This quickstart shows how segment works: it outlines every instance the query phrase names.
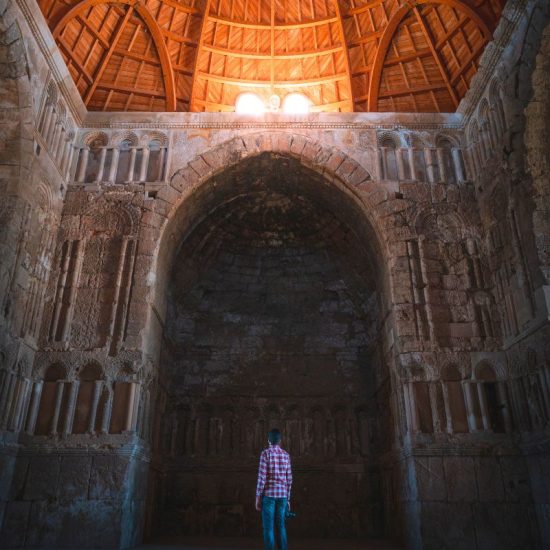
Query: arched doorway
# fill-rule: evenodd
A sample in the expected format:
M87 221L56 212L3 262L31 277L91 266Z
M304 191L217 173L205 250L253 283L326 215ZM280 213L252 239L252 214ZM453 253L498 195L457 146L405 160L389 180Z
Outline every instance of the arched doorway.
M260 521L253 504L259 453L265 447L267 430L278 426L283 432L283 446L291 453L295 478L292 501L299 516L289 527L296 537L379 537L385 532L386 491L381 458L392 442L392 420L389 403L390 382L384 359L382 317L386 309L383 290L384 268L373 231L359 207L327 178L304 167L294 158L265 152L245 160L210 179L176 214L188 217L167 279L164 321L160 359L160 396L157 407L148 514L149 537L189 535L260 536Z

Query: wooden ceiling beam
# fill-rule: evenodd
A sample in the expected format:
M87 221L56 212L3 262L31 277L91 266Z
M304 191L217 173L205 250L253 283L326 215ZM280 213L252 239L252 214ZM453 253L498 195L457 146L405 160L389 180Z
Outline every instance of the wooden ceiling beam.
M150 90L140 89L130 86L126 86L118 84L112 83L106 83L104 84L98 84L96 89L101 89L106 91L110 91L123 93L132 94L148 97L165 98L164 92L160 92L155 90Z
M410 5L405 4L398 9L393 15L385 28L378 44L373 64L369 81L368 100L368 111L376 111L378 107L378 98L381 78L385 60L389 47L398 28L401 23L409 13Z
M195 55L193 67L193 74L191 86L191 91L189 105L191 111L198 110L196 101L197 97L197 77L199 56L201 55L203 46L205 41L205 28L210 16L210 12L211 0L206 0L206 3L203 18L201 22L201 27L198 46Z
M412 94L416 94L430 92L447 89L446 88L445 84L437 84L421 86L417 86L412 88L403 87L398 89L381 92L379 94L379 98L385 98L398 97L407 95Z
M93 78L85 68L80 60L76 58L76 57L69 47L60 41L59 44L60 48L70 60L77 68L89 85L93 82Z
M93 27L89 23L86 18L79 15L76 18L79 23L81 23L84 28L93 35L96 40L106 49L109 47L109 42Z
M345 100L341 100L336 102L319 104L320 105L312 105L310 108L310 112L323 112L327 110L342 110L342 108L353 111L353 105L356 100L350 99Z
M468 19L464 17L459 19L443 36L439 37L435 47L439 48L442 47L445 43L455 36L460 30L462 26Z
M469 55L467 59L465 59L459 68L458 73L452 77L451 81L454 85L463 74L469 64L473 62L477 57L477 56L481 54L485 46L485 43L480 43Z
M71 8L61 17L53 27L52 33L55 39L71 19L82 14L87 10L101 4L120 4L129 6L134 8L146 25L157 50L161 63L166 96L166 107L167 111L175 111L176 107L175 78L171 60L165 41L160 28L156 20L146 6L138 0L83 0Z
M200 43L185 36L182 36L174 32L167 29L162 28L161 31L162 33L167 39L175 41L194 48L198 47L199 44Z
M252 80L228 77L198 71L195 75L195 80L197 77L202 79L225 84L245 87L260 88L268 88L272 87L281 88L294 88L314 86L331 82L346 80L348 75L344 73L322 77L308 79L285 81L274 81L272 85L271 80Z
M351 102L351 106L353 106L353 90L351 68L351 64L349 52L346 42L345 30L344 30L342 14L340 7L340 0L333 0L335 8L336 13L338 18L338 26L342 48L343 54L344 54L345 66L347 77L348 95Z
M333 23L338 23L338 16L333 16L335 17L323 18L300 23L282 24L275 24L274 27L276 31L297 30ZM270 31L272 27L271 24L267 23L263 24L242 22L217 16L212 16L207 19L211 22L231 26L256 30Z
M188 6L174 0L163 0L162 3L173 8L177 11L185 13L194 16L202 16L201 11L196 8Z
M350 48L356 47L366 43L371 42L379 38L383 35L384 31L383 29L380 30L371 32L361 37L351 41L347 44L349 49Z
M436 49L434 40L431 32L423 18L421 12L417 7L413 7L412 10L416 17L423 34L428 44L430 50L445 84L455 108L456 109L458 107L459 101L458 97L451 83L450 78L440 54L438 50Z
M410 10L418 10L417 5L433 4L444 5L461 11L478 26L480 30L486 39L490 39L492 34L488 23L482 15L460 0L417 0L407 4L402 5L391 17L385 28L378 44L372 67L371 77L369 83L368 98L368 107L369 111L376 111L381 78L387 53L396 32L402 22L409 13ZM434 58L439 67L441 59ZM431 48L435 48L433 40L430 40Z
M258 53L239 50L232 50L203 44L202 49L209 52L232 57L250 59L267 60L272 57L269 53L262 54ZM272 58L280 60L309 58L341 52L343 47L339 46L329 48L301 52L282 54L276 54Z
M120 39L125 26L133 13L133 7L129 6L122 20L120 19L115 31L108 50L105 51L98 65L93 77L93 81L91 85L88 89L84 97L84 103L88 105L104 73Z
M429 4L444 5L458 10L464 13L479 27L486 38L490 38L492 34L490 30L491 25L485 16L461 0L409 0L408 4L411 8L420 5ZM347 11L345 15L348 16L360 14L377 6L382 3L381 0L375 0L356 8ZM396 11L392 17L393 18L397 13Z

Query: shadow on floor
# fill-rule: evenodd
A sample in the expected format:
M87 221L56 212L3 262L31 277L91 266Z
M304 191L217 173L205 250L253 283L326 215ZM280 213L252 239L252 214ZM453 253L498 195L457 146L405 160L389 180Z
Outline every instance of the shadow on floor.
M191 537L165 540L140 546L135 550L201 550L205 549L212 550L263 550L261 539L239 538L223 538ZM391 542L383 540L366 540L344 539L328 540L298 539L289 541L289 550L400 550L404 548Z

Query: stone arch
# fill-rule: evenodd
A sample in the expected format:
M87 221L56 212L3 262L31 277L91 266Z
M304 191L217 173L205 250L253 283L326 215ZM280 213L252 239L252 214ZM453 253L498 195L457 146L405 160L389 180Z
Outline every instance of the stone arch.
M85 147L90 147L96 143L102 147L107 146L109 140L107 134L101 131L95 131L85 134L82 139L82 142Z
M320 226L319 241L328 242L335 231L331 227L332 220L341 221L346 232L336 229L341 236L355 233L356 224L363 224L365 233L361 233L361 237L368 234L376 257L362 253L361 247L353 250L367 262L372 258L385 276L388 262L382 260L389 255L386 251L387 242L377 236L383 232L376 215L376 205L387 198L383 185L371 182L369 172L356 161L336 148L322 144L305 137L278 132L240 136L190 160L184 167L172 174L169 187L161 189L143 217L140 240L148 250L143 252L150 257L148 266L138 268L148 277L150 287L142 292L136 289L135 294L155 295L144 307L152 306L148 311L148 327L138 335L152 345L146 351L160 357L159 376L169 378L172 374L168 365L177 364L180 358L170 361L169 350L166 355L153 347L163 341L169 349L170 327L180 326L166 305L172 273L177 273L178 286L170 296L187 293L188 270L194 270L194 257L186 252L200 248L222 216L217 216L224 206L248 194L249 188L255 181L255 176L249 178L244 175L266 166L275 180L279 181L278 174L288 170L297 170L295 177L281 178L281 184L259 184L260 191L270 198L288 190L291 200L303 194L313 205L302 211L321 216L326 212L334 214L334 218L327 215L327 226ZM241 433L247 434L241 440L245 447L240 452L247 456L258 449L253 445L264 427L283 426L294 435L305 426L300 419L301 405L293 404L293 395L289 392L287 404L283 401L276 410L266 410L261 400L256 408L245 409L238 403L240 413L234 420ZM370 359L358 353L355 357L339 359L336 378L345 362L346 368L371 368ZM197 418L198 425L217 427L223 424L218 415L207 419L207 411L197 411L191 413L205 418ZM367 328L356 328L358 342L366 341ZM213 433L200 432L201 451ZM344 413L346 408L342 407L341 421L347 426L351 420ZM279 354L284 358L264 361L273 365L285 360L283 354ZM327 402L322 410L333 411L332 402ZM195 227L200 234L194 242L192 233ZM297 352L300 358L304 347L300 342ZM184 258L185 263L175 264L175 258ZM341 388L347 387L344 378L340 377ZM159 409L165 406L160 399L155 406ZM346 455L345 446L340 442L341 454ZM253 360L243 359L246 369ZM331 210L327 197L335 200ZM158 318L165 327L155 327ZM138 283L146 287L146 276ZM219 384L230 384L226 377ZM372 360L378 369L378 357ZM168 452L161 448L159 452L162 456ZM195 384L182 379L181 384ZM376 285L376 291L386 289ZM171 304L180 304L179 300L173 300ZM201 263L196 271L203 271ZM283 341L276 335L275 342ZM211 320L205 319L203 324L208 324ZM154 427L162 433L161 426ZM286 389L280 389L284 397ZM365 349L368 343L360 344ZM219 405L213 398L212 404ZM346 396L339 396L341 402Z
M82 217L82 227L84 234L91 232L95 234L102 233L111 234L121 236L134 234L138 224L138 217L136 211L123 203L119 203L101 200L88 208Z
M379 146L386 147L390 147L397 148L407 146L402 135L396 132L390 131L382 131L377 133L377 142Z
M159 269L168 264L182 234L189 229L189 219L183 220L175 214L196 191L208 185L211 179L224 171L235 168L239 163L266 153L297 160L304 168L322 176L328 185L357 208L363 217L372 237L372 245L383 258L387 255L387 242L382 237L383 233L375 216L376 205L380 200L380 188L371 182L371 171L336 147L326 145L305 136L280 132L267 133L255 133L229 140L193 158L183 167L174 172L169 179L170 184L158 192L154 215L144 217L143 231L147 232L149 242L155 243L155 263L149 273L155 272L155 302L159 298L157 290L166 279L167 274Z

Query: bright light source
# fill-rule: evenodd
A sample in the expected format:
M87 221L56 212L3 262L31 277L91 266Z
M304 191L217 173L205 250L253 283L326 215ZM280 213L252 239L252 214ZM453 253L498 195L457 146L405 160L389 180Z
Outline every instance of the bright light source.
M283 112L287 114L308 114L310 107L310 101L305 95L298 93L291 93L286 96L283 103Z
M265 105L261 98L257 95L252 93L243 93L238 96L236 103L235 109L236 113L240 114L255 115L262 115L265 111Z

